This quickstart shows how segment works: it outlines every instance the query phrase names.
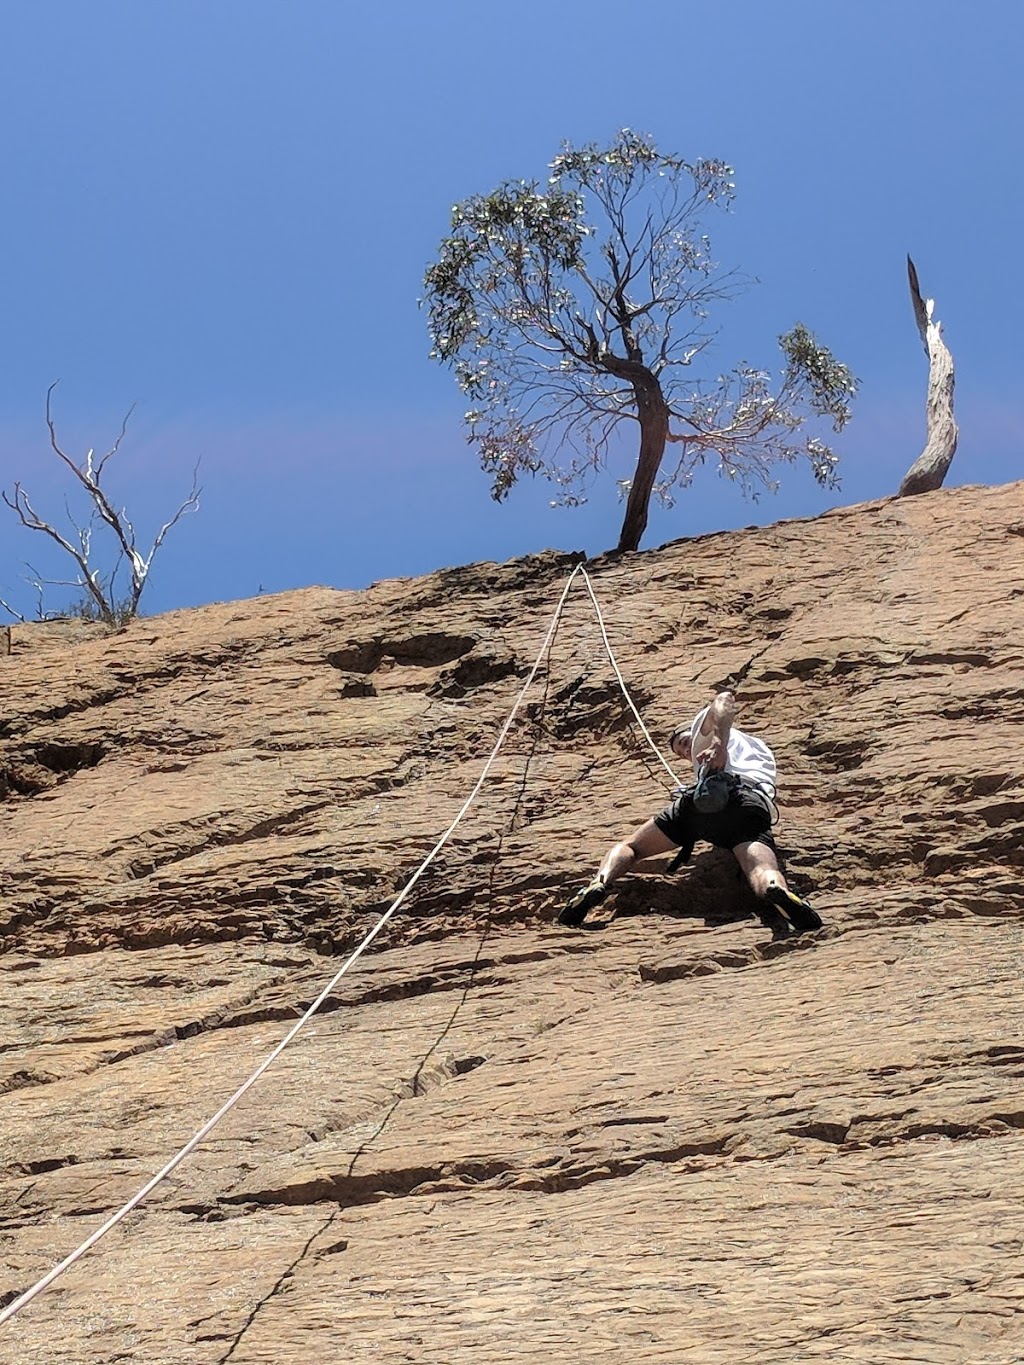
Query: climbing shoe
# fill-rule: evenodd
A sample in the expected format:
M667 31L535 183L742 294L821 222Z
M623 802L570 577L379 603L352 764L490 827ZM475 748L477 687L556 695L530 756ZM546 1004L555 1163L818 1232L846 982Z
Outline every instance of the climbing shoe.
M581 927L589 910L604 900L609 890L598 876L575 894L557 916L557 922L563 926L573 928Z
M794 892L774 883L767 890L765 899L773 906L782 912L790 922L797 933L820 929L823 923L820 917L807 901L798 896Z

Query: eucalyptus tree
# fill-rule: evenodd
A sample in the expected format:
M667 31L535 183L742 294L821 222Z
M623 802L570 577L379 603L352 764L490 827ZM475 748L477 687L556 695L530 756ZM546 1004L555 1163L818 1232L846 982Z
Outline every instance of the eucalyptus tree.
M626 504L618 549L636 549L644 532L652 494L668 505L707 460L748 493L775 486L778 466L806 460L820 485L836 486L838 455L817 432L823 421L839 432L848 420L857 381L801 323L779 338L782 364L779 374L741 363L720 374L709 369L709 349L716 336L712 307L735 296L747 283L737 272L719 270L704 221L734 199L733 169L718 159L687 160L660 152L649 138L624 128L607 147L563 145L546 182L511 181L454 205L450 230L424 277L433 358L449 365L471 406L465 415L469 436L500 502L524 473L544 475L558 487L557 503L579 505L594 477L621 451L621 428L635 422L635 465L631 477L617 480Z

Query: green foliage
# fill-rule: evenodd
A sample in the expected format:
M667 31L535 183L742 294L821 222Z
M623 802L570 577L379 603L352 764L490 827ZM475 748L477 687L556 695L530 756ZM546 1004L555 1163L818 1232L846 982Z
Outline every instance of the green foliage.
M729 209L734 193L731 168L719 159L691 162L660 152L651 140L626 128L606 147L565 145L552 162L547 182L510 181L453 206L450 229L424 279L433 358L450 366L470 405L465 413L468 435L500 501L522 474L542 474L556 483L560 503L580 503L593 473L604 468L619 424L634 421L645 434L659 433L658 467L667 438L680 448L676 467L653 482L653 493L668 502L710 455L718 458L719 470L748 489L768 485L772 466L806 456L821 482L834 482L836 456L818 437L794 438L807 417L831 417L837 431L846 422L856 385L849 371L800 324L780 340L787 365L781 379L744 365L710 382L693 375L716 335L710 321L712 304L732 298L746 283L736 272L719 270L703 223L708 214Z
M821 346L803 324L798 323L790 332L779 338L779 343L788 363L786 379L790 384L806 387L809 406L816 414L831 417L834 431L840 432L851 417L851 402L857 391L857 384L849 368L834 358L828 348Z

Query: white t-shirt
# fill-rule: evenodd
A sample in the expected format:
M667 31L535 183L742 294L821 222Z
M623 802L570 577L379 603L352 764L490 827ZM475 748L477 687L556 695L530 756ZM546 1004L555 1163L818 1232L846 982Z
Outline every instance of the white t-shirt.
M768 797L773 798L776 790L776 760L770 748L761 740L733 727L730 731L725 770L760 788ZM699 769L701 756L710 745L712 736L698 733L709 708L704 708L694 719L691 728L691 758L696 774Z

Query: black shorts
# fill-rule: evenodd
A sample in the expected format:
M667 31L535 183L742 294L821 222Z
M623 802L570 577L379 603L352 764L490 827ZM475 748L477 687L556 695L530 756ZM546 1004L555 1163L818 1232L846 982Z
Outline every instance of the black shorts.
M687 789L666 808L653 817L655 825L680 848L691 849L697 841L704 840L720 848L732 849L739 843L760 842L775 850L776 846L771 832L772 814L767 800L757 789L738 782L724 810L714 814L703 814L694 807L692 789Z

